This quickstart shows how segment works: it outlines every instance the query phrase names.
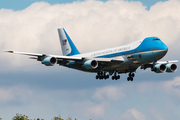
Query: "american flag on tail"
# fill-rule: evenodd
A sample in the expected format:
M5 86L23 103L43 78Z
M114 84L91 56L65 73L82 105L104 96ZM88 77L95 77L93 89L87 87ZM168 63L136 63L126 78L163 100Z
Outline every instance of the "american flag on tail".
M62 44L65 45L67 44L67 40L65 39L66 40L62 40Z

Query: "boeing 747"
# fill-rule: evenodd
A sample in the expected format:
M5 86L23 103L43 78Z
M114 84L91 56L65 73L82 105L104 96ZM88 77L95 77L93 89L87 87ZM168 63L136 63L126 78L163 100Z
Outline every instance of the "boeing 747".
M134 71L135 72L139 66L140 68L146 70L144 69L150 68L152 72L159 73L167 72L169 73L174 72L177 70L177 66L175 63L179 62L177 60L169 61L157 61L159 60L165 56L168 51L168 47L157 37L147 37L147 38L136 41L127 45L117 47L98 51L81 54L80 53L66 32L64 28L63 28L58 29L58 30L60 41L62 51L63 55L53 55L33 53L22 52L12 51L8 51L6 52L25 55L32 56L29 58L35 59L43 64L47 66L52 66L56 64L70 68L71 68L83 71L88 72L96 73L96 79L107 79L111 76L112 76L112 80L116 80L120 79L120 75L119 74L125 73L129 73L127 79L128 81L132 81L135 75Z

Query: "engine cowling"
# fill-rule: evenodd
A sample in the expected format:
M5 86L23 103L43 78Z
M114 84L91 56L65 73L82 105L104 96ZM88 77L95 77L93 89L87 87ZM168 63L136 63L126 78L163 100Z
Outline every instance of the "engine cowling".
M166 72L175 72L177 69L177 65L173 63L168 63L170 64L166 64L167 69Z
M88 61L84 62L84 67L87 69L96 69L98 66L98 62L95 60L86 60Z
M42 64L46 65L47 66L53 66L57 61L55 57L47 57L42 60Z
M154 64L153 71L157 73L161 73L165 72L167 68L166 65L162 64L156 64L155 66Z

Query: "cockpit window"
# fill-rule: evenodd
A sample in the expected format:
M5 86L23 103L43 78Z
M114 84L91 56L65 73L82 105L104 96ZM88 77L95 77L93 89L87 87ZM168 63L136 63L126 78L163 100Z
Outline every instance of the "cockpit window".
M157 40L161 40L159 39L153 39L153 41Z

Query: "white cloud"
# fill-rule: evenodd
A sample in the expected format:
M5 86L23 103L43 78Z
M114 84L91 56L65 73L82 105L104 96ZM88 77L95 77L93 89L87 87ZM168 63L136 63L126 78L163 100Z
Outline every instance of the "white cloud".
M124 120L136 120L157 119L163 119L172 114L176 115L176 117L179 118L176 114L179 107L172 101L176 99L179 101L179 76L173 80L165 81L141 82L137 82L131 83L127 82L123 83L117 81L117 85L109 85L102 87L87 89L81 89L83 88L75 89L61 89L63 88L55 89L46 89L30 87L22 85L18 85L13 87L5 87L0 89L0 96L1 106L7 106L0 109L1 114L10 110L11 108L11 112L7 115L13 115L17 112L28 115L28 116L39 117L49 119L60 114L63 118L74 117L81 119L94 119L92 120L101 119L118 119L120 118ZM144 88L148 86L147 90ZM12 102L17 102L18 104L14 103ZM33 112L32 110L37 110ZM6 115L4 113L3 117ZM37 113L37 111L41 111Z
M15 11L4 9L0 9L0 50L15 50L19 51L58 54L61 53L58 35L56 29L63 26L81 52L85 52L118 46L124 44L149 36L159 36L169 47L170 56L169 59L173 59L173 54L178 54L180 41L179 42L180 24L180 1L172 0L165 2L160 2L152 6L149 11L139 2L131 2L119 0L120 1L115 0L104 2L88 0L83 2L76 2L68 4L59 4L53 5L43 2L35 3L23 10L19 11ZM157 82L128 83L124 83L119 85L100 87L94 90L82 90L77 91L73 90L61 90L57 91L51 90L47 91L34 89L36 90L29 89L25 90L20 86L17 88L0 88L0 101L8 106L7 102L15 100L24 103L30 103L26 106L18 106L14 107L12 112L26 110L28 115L29 114L34 117L35 114L38 118L39 114L44 118L48 118L52 115L58 115L59 112L67 117L75 115L82 116L87 119L92 116L95 119L113 118L115 113L117 115L123 114L121 117L127 120L137 119L144 120L149 117L147 117L145 108L143 108L146 114L142 114L138 109L132 105L132 98L138 104L143 103L144 96L150 95L150 97L154 97L155 101L159 98L153 94L160 92L159 96L170 100L170 105L173 104L172 111L176 111L177 108L171 100L169 96L172 96L172 99L179 99L180 97L179 82L180 78L178 77L173 80L162 82L155 81ZM44 69L39 62L29 60L26 56L12 55L1 53L0 58L1 72L16 71L20 69L26 70L27 68L33 71L40 71L40 69ZM162 118L161 114L156 114L159 109L150 109L150 118ZM10 105L7 109L1 108L0 113L8 112L12 109ZM41 113L33 112L34 109L42 112ZM149 102L148 106L154 104L154 102ZM49 71L53 71L53 68L48 68ZM175 56L179 58L179 54ZM48 113L45 116L44 113Z
M73 102L72 107L72 108L75 112L76 114L81 115L81 117L91 118L93 119L104 118L105 115L106 117L105 113L109 105L108 102L101 101L103 102L99 104L93 102L89 100L85 100L87 101L79 102Z
M162 91L166 93L166 94L173 95L179 98L180 100L180 77L178 77L180 76L176 77L172 80L164 81L158 81L154 82L154 81L149 82L151 81L142 82L138 84L137 91L141 93L152 93L156 91Z
M136 109L134 108L128 110L119 117L115 119L119 119L118 118L125 120L146 120L145 115L144 115Z
M0 99L1 103L7 103L9 102L16 101L18 97L18 102L25 103L28 99L32 97L33 93L33 91L26 87L22 85L17 85L19 86L8 87L0 88L0 97L1 95Z
M1 102L4 101L2 102L7 101L13 99L14 97L11 92L13 91L9 90L6 90L1 88L0 91L0 97L1 95L0 100Z
M163 86L165 92L171 95L178 96L178 97L180 101L180 77L177 77L173 80L163 82L162 86Z
M132 114L136 119L137 120L146 120L144 115L140 112L134 108L131 109L127 111Z
M160 114L156 109L156 108L152 106L149 111L152 115L154 119L155 120L166 120L164 115L164 117L163 118L161 114L160 116Z
M75 2L68 4L61 4L51 5L44 2L40 2L34 3L26 9L19 11L14 11L6 9L0 9L0 14L1 18L0 23L0 43L1 45L0 50L13 50L31 52L45 53L56 54L61 54L60 49L59 40L57 32L57 28L64 27L74 42L81 52L85 52L118 46L124 44L143 38L150 36L159 36L169 47L173 46L173 49L178 50L178 47L180 35L179 23L180 15L178 14L180 11L180 1L173 1L159 2L153 6L148 12L145 6L143 6L141 2L131 2L119 0L120 1L114 0L105 2L88 0L88 1L79 2ZM29 65L40 64L33 61L28 60L27 57L22 57L18 55L13 55L1 54L1 63L6 63L6 69L11 69L12 66L22 66L27 65L27 60ZM172 54L172 49L170 51Z
M117 88L116 86L107 86L100 88L96 89L96 90L93 96L92 97L93 99L102 101L103 100L110 100L115 101L119 100L124 97L124 95L122 91L121 92L121 88Z

